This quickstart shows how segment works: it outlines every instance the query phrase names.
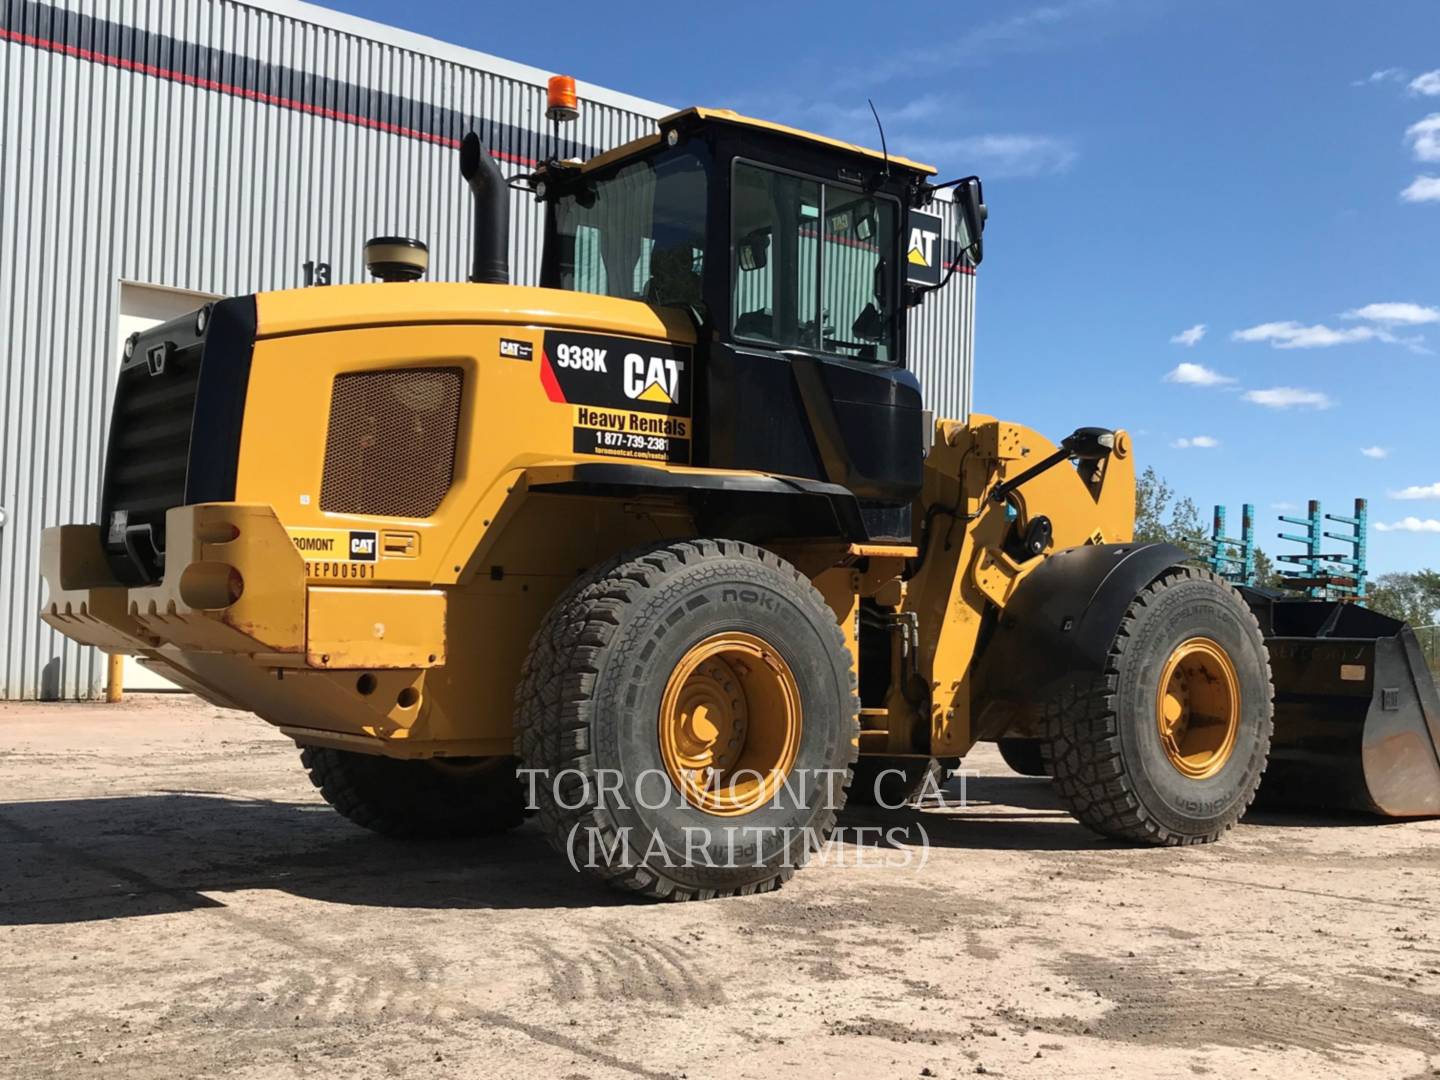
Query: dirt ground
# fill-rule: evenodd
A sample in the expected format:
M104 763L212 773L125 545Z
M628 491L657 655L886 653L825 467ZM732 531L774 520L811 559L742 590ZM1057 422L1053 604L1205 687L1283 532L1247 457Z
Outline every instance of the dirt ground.
M408 846L370 836L334 814L309 786L290 742L256 719L179 699L135 699L121 706L0 706L0 1077L315 1077L945 1077L1440 1076L1440 821L1396 824L1262 816L1203 850L1127 850L1096 839L1057 810L1046 781L1015 777L988 750L967 762L979 775L949 784L947 808L850 815L851 839L774 895L680 906L631 901L577 878L530 825L499 840L434 847ZM890 845L852 827L899 829Z

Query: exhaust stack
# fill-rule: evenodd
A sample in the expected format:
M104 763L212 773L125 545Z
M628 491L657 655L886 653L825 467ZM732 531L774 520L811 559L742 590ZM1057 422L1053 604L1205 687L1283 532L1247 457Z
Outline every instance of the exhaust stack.
M509 208L508 185L496 162L485 149L476 133L470 132L463 140L460 153L460 171L470 187L474 201L474 226L472 271L469 280L477 283L508 284L510 280L508 256Z

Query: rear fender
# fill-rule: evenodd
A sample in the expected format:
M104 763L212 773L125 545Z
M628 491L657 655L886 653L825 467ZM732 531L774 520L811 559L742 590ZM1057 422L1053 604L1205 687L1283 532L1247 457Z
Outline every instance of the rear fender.
M691 504L700 533L759 541L790 537L836 536L851 542L864 542L869 538L855 494L839 485L800 478L703 470L677 470L607 462L528 470L530 491L622 498L639 494L669 494L681 497Z

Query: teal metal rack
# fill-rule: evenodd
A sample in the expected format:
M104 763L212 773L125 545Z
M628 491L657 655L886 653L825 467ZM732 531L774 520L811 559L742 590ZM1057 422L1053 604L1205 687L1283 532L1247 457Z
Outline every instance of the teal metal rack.
M1304 545L1303 553L1281 553L1277 558L1291 565L1280 570L1285 587L1299 590L1316 599L1351 599L1363 601L1366 595L1368 524L1368 507L1366 499L1355 499L1353 516L1324 514L1319 500L1310 500L1306 518L1280 517L1280 522L1305 528L1304 534L1278 533L1280 539ZM1326 540L1333 540L1344 546L1344 551L1326 553L1324 549ZM1338 532L1327 530L1327 522L1346 527L1348 531Z
M1215 506L1209 554L1206 559L1207 564L1214 573L1235 584L1253 586L1256 582L1256 551L1253 504L1244 504L1242 508L1242 532L1239 540L1225 536L1227 508L1222 505Z

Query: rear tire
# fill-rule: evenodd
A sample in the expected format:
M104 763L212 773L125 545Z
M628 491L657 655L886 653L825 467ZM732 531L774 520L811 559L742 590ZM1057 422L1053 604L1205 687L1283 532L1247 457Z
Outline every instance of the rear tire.
M666 542L625 554L587 574L559 599L534 637L516 697L517 754L534 777L530 789L547 839L577 870L648 897L682 900L768 891L781 883L830 837L858 746L858 699L850 655L834 614L808 580L776 554L732 540ZM708 760L720 778L713 796L684 784L703 773ZM757 779L749 798L739 795L748 761Z
M1104 675L1073 686L1047 710L1050 759L1060 801L1084 824L1105 836L1154 846L1214 842L1240 819L1252 802L1266 763L1272 732L1272 689L1268 656L1257 621L1240 595L1220 578L1199 568L1175 567L1142 590L1132 602L1109 649Z
M1006 765L1013 771L1023 776L1032 777L1050 777L1051 771L1045 760L1042 740L1027 738L1000 738L997 743L1000 754Z
M848 802L855 805L876 806L892 809L908 804L927 791L937 790L948 778L949 772L935 759L870 756L863 756L853 766L853 777L848 796Z
M302 747L301 760L311 780L329 804L354 823L388 837L411 839L454 839L497 834L519 825L524 818L524 793L516 777L513 757L402 760L330 748Z

